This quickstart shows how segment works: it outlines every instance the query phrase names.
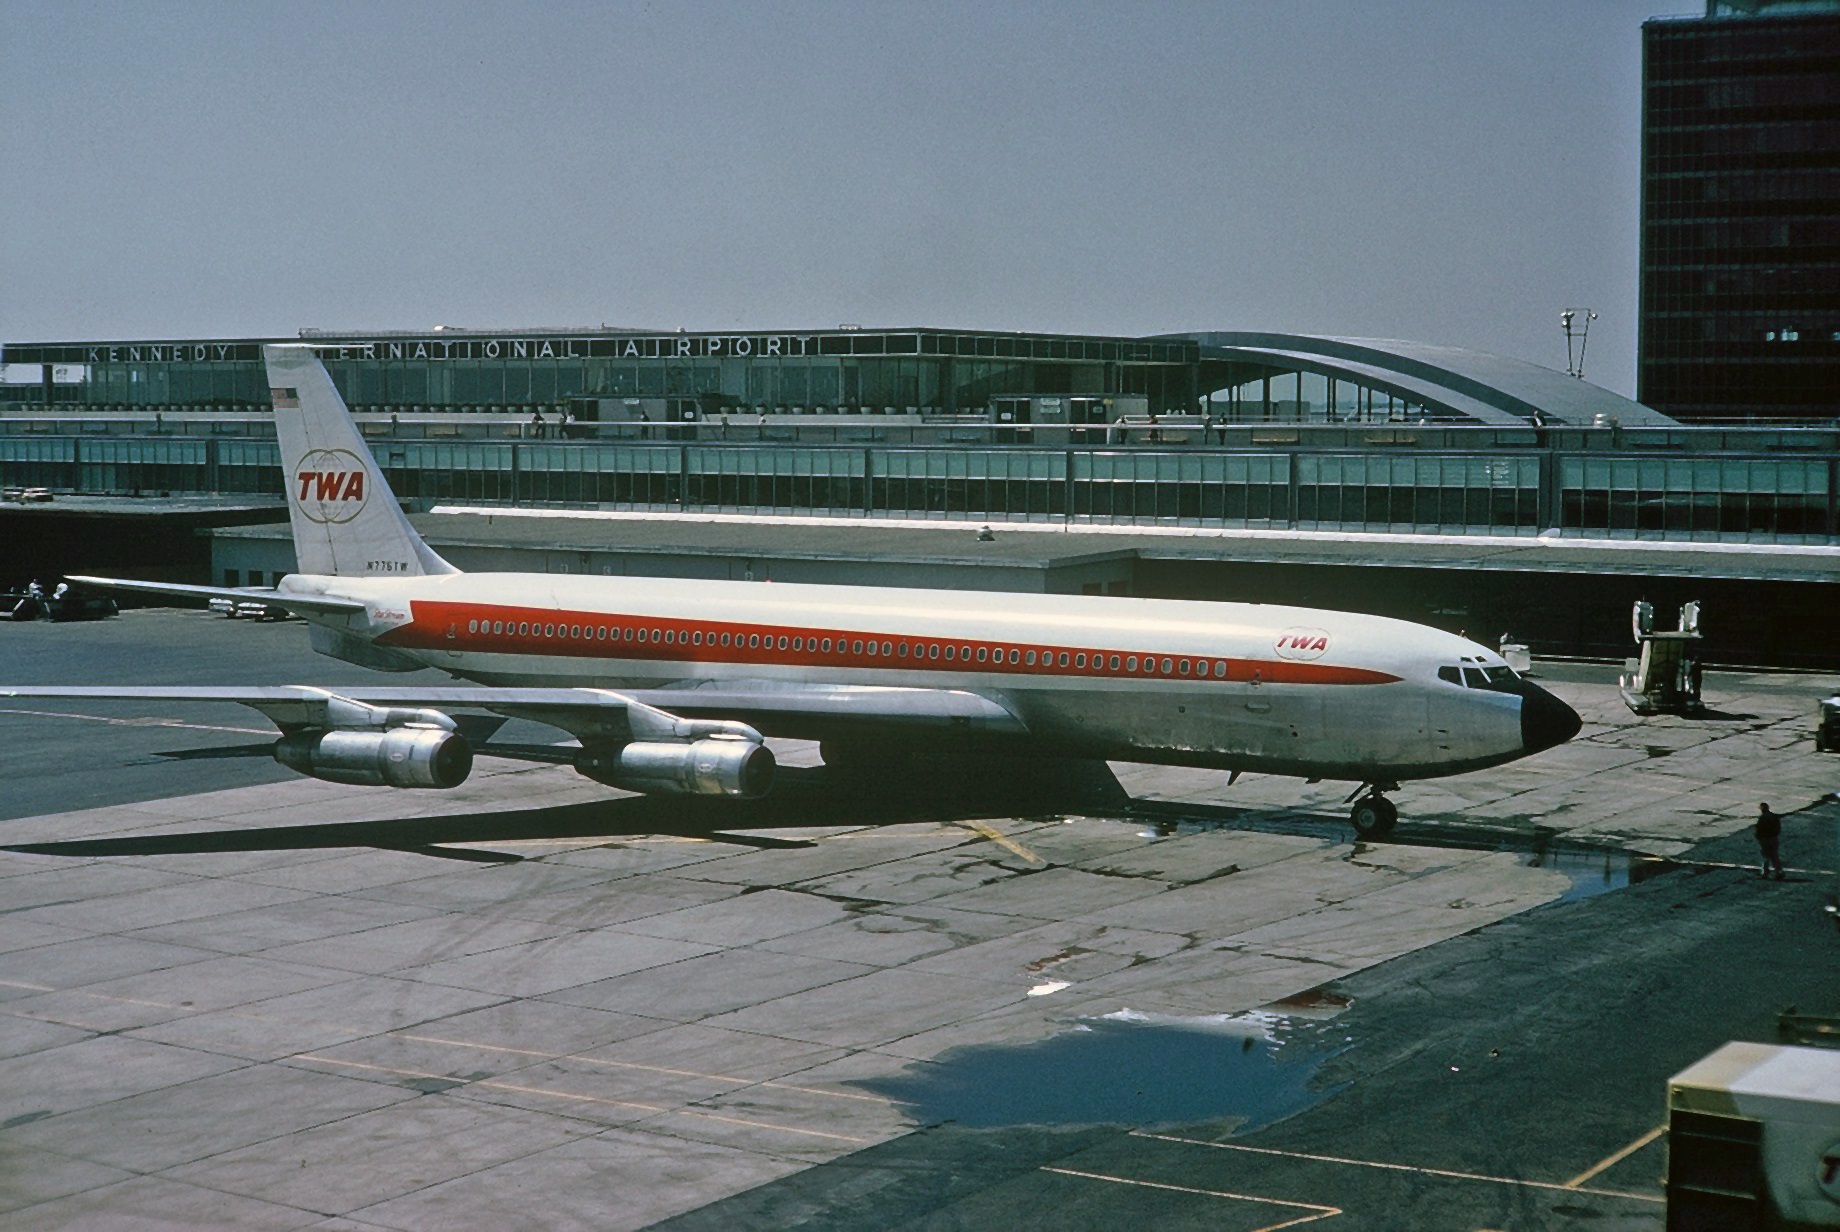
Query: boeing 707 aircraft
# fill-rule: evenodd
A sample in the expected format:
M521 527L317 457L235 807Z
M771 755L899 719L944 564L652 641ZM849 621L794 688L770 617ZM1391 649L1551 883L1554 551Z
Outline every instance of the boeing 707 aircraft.
M265 347L298 570L269 591L78 577L75 581L183 598L261 599L305 619L315 651L388 672L432 666L470 684L451 687L0 687L0 696L238 702L262 712L281 729L273 756L297 772L338 783L450 789L468 778L474 753L450 711L475 710L544 722L579 739L573 765L588 778L625 790L754 798L770 790L775 764L765 736L818 739L826 765L890 768L994 756L1128 760L1355 782L1351 820L1362 836L1384 836L1397 817L1385 793L1405 780L1457 774L1508 762L1569 740L1581 727L1577 714L1480 645L1429 627L1383 617L1260 604L459 571L414 531L310 345Z

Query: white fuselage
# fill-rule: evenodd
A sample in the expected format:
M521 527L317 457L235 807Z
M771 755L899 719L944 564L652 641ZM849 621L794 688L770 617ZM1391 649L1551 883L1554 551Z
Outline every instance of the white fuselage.
M713 581L461 573L413 578L289 577L281 589L363 600L365 615L312 618L348 638L485 685L614 688L861 685L966 690L997 700L1027 725L1030 747L1061 755L1173 763L1363 781L1433 777L1505 762L1525 754L1519 693L1466 685L1462 669L1506 673L1502 660L1474 643L1438 630L1389 618L1273 605ZM770 735L818 735L822 732L762 727Z

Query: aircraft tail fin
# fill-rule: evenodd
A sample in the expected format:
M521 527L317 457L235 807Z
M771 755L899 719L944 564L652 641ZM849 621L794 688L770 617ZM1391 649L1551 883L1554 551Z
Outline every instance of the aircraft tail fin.
M298 568L300 573L339 576L419 576L459 572L432 550L409 523L330 377L309 345L266 345L264 349Z

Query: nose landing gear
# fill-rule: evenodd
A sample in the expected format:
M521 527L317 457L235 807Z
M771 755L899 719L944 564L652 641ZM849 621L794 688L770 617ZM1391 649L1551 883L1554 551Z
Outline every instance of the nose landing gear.
M1396 806L1381 793L1397 789L1397 783L1375 783L1356 790L1355 796L1371 787L1353 806L1350 813L1350 820L1358 838L1365 840L1380 840L1386 838L1394 828L1398 816Z

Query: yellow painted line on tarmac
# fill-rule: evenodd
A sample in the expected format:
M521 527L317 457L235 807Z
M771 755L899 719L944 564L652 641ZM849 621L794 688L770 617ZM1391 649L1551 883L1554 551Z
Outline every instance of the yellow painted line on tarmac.
M1553 1182L1546 1182L1476 1173L1251 1146L1243 1144L1200 1140L1133 1129L1131 1136L1173 1143L1271 1156L1406 1173L1433 1177L1626 1199L1660 1205L1665 1203L1665 1196Z
M176 719L150 718L123 718L64 712L57 712L11 708L0 708L0 714L11 714L27 716L86 720L122 726L149 727L153 726L196 730L274 736L275 730L189 723Z
M858 1144L867 1144L874 1139L863 1137L801 1128L769 1122L730 1116L688 1108L670 1110L678 1115L744 1126L762 1128L787 1133Z
M797 1135L861 1144L873 1141L868 1138L810 1129L682 1107L675 1108L607 1097L536 1087L494 1079L470 1081L437 1074L303 1053L289 1059L419 1079L452 1082L459 1086L477 1087L583 1103L592 1103L635 1110L652 1114L677 1115Z
M1668 1125L1664 1124L1647 1132L1619 1150L1609 1155L1590 1168L1564 1183L1564 1188L1577 1189L1593 1177L1607 1170L1660 1138L1667 1131Z
M1232 1200L1260 1203L1310 1212L1308 1214L1261 1227L1254 1232L1271 1232L1333 1217L1344 1213L1340 1208L1318 1204L1130 1178L1107 1174L1043 1165L1040 1170L1049 1173L1118 1184Z
M546 1061L567 1060L598 1067L627 1070L749 1086L757 1086L846 1100L893 1106L908 1102L871 1094L835 1090L781 1081L712 1073L603 1058L469 1042L403 1032L385 1032L386 1036L412 1042L505 1054ZM100 1002L143 1006L188 1014L219 1013L242 1020L259 1022L278 1021L277 1017L234 1008L212 1010L152 1000L100 993L81 988L65 989L21 981L0 979L0 986L40 993L66 992ZM103 1031L113 1030L80 1021L38 1014L25 1014L0 1006L0 1014L11 1017L50 1021L86 1030ZM328 1058L311 1058L337 1064L358 1065L354 1062L335 1062ZM438 1075L415 1075L408 1071L392 1071L411 1076L442 1077ZM356 1030L345 1024L322 1024Z
M773 1080L712 1073L601 1058L463 1041L403 1032L385 1032L386 1037L408 1041L512 1055L544 1061L576 1061L587 1065L750 1086L762 1086L776 1089L890 1106L908 1102L871 1094L841 1091ZM63 991L98 1001L178 1011L191 1014L220 1013L230 1017L257 1022L280 1021L280 1017L232 1008L214 1011L150 1000L99 993L80 988L66 989L18 981L0 980L0 986L47 993ZM106 1031L113 1028L98 1027L77 1021L22 1014L0 1006L0 1015L58 1022L88 1030ZM394 1070L407 1076L442 1077L434 1074L418 1075L410 1071ZM358 1029L345 1024L321 1023L341 1029ZM359 1064L314 1057L335 1064Z
M986 822L975 820L965 820L958 823L1002 847L1026 861L1045 865L1048 861Z
M764 1080L573 1054L557 1054L545 1051L476 1043L391 1031L390 1037L414 1042L500 1053L551 1061L567 1060L595 1066L751 1086L761 1086L886 1105L903 1102L879 1096L811 1087L774 1080Z

